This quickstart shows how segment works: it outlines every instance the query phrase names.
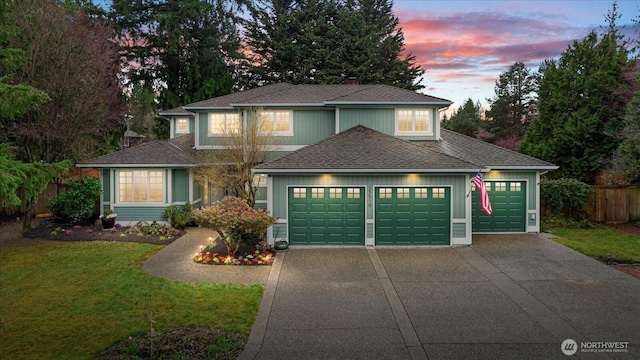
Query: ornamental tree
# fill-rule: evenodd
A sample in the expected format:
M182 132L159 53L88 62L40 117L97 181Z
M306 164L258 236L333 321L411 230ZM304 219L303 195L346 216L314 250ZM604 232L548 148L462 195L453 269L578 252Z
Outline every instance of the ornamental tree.
M218 233L220 237L225 243L229 255L234 257L240 245L247 235L258 235L260 238L265 236L266 229L277 221L276 217L272 216L265 210L257 210L251 207L244 199L237 197L225 197L223 200L215 202L212 206L199 209L193 209L192 212L194 219L198 224L212 229Z

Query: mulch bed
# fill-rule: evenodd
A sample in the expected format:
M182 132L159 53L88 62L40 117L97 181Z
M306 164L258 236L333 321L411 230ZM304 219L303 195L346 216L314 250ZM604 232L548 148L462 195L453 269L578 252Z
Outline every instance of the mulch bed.
M74 225L62 223L57 223L53 219L49 219L34 227L26 233L22 235L23 238L52 240L61 241L104 241L127 242L143 243L159 245L168 245L186 233L185 230L176 230L175 235L171 236L152 235L148 234L129 233L130 227L121 227L108 230L103 230L100 225Z

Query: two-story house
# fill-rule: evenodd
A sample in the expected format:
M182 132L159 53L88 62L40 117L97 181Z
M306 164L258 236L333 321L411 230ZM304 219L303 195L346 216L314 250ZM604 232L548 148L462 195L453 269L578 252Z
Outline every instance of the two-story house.
M209 202L210 190L196 183L190 170L197 162L194 152L217 149L220 129L239 127L249 110L258 108L280 141L270 161L254 166L255 175L264 177L264 188L258 192L256 206L265 208L280 219L268 232L269 243L285 238L292 245L444 245L471 244L473 233L516 233L539 232L540 205L539 184L541 174L558 168L552 164L440 128L441 112L452 104L447 100L385 85L295 85L279 83L198 102L159 113L171 123L171 139L155 141L90 160L77 166L101 169L103 187L102 208L114 209L122 223L158 219L164 207L189 201L195 205ZM491 216L482 213L472 181L481 168L493 210Z

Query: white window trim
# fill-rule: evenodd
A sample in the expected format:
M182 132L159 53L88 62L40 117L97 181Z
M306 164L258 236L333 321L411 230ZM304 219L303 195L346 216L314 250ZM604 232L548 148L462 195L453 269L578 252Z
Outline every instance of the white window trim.
M167 188L168 184L167 182L168 178L166 170L152 169L122 169L120 170L116 170L114 176L114 191L115 195L112 203L115 203L116 205L139 206L167 205ZM124 201L126 202L120 201L120 173L127 172L133 172L137 171L158 171L162 172L162 202L156 202L148 201L144 202Z
M274 117L273 122L274 129L272 129L271 134L281 136L292 136L294 135L293 128L293 111L289 110L266 110L261 112L261 117L265 115L266 114L270 114ZM289 131L275 131L276 124L275 119L275 113L286 113L288 114L289 124Z
M239 132L242 125L242 120L239 112L226 112L224 113L208 113L207 118L207 131L208 137L213 137L228 136L229 134L224 132L222 133L218 133L212 132L212 115L224 115L225 129L227 125L227 121L233 116L237 117L238 125L238 130Z
M395 120L394 135L399 136L432 136L434 133L433 127L434 129L433 113L432 109L416 108L396 108L395 111ZM428 131L414 131L416 130L408 131L399 131L399 111L412 111L412 129L415 129L415 111L427 111L428 115Z
M178 134L185 134L189 133L189 119L187 118L176 118L175 123L175 133ZM186 122L186 130L180 130L179 123L182 119L183 120Z

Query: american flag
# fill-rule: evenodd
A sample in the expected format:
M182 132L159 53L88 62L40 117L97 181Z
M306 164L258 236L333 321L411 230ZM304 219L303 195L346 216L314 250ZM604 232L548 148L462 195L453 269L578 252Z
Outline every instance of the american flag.
M486 190L482 175L479 170L476 176L473 181L474 185L479 192L480 202L482 209L486 215L491 215L492 209L489 199L488 194Z

